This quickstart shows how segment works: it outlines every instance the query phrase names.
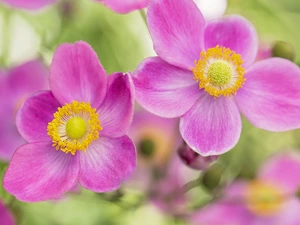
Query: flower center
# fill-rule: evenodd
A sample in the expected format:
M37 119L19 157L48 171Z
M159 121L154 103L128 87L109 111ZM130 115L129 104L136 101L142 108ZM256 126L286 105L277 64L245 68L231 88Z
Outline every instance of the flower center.
M92 108L89 103L74 101L70 104L67 104L57 110L54 114L54 119L49 123L47 128L48 134L52 139L53 145L58 150L75 155L77 150L81 150L85 151L91 142L99 138L99 131L102 130L96 109Z
M244 75L246 70L242 67L243 61L240 55L232 51L228 48L216 46L215 48L210 48L206 51L202 51L200 55L200 59L197 61L195 61L195 67L191 68L193 73L196 81L199 82L199 88L203 89L211 95L215 97L226 96L230 96L235 95L238 89L241 88L245 81Z
M85 120L79 117L74 117L70 119L69 119L66 124L66 132L69 137L73 139L78 139L83 137L86 132L87 128Z
M282 208L284 202L284 198L282 190L277 187L276 185L260 181L253 181L248 185L246 193L246 202L248 207L251 211L257 215L262 216L274 215L279 212Z

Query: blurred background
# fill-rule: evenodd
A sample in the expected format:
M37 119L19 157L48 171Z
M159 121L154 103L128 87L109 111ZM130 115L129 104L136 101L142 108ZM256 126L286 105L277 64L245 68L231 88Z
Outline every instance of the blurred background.
M20 202L6 192L0 182L0 198L13 215L16 225L140 225L180 225L189 224L186 215L207 204L214 198L214 189L231 182L236 178L250 179L254 177L259 166L271 155L281 150L294 149L300 152L300 130L287 132L273 133L256 128L243 118L243 128L240 140L234 149L218 158L211 168L202 172L189 168L180 161L176 152L183 142L178 133L178 121L162 119L145 112L138 105L129 136L135 141L138 153L138 168L132 177L116 192L101 194L90 192L79 187L60 199L39 203L26 203ZM61 0L54 4L35 11L17 9L0 2L0 81L24 64L36 59L45 69L45 78L54 51L60 43L82 40L88 42L96 52L107 73L133 71L143 58L155 55L145 19L146 8L126 14L117 14L98 2L87 0ZM225 10L225 15L240 14L252 22L256 28L260 39L259 59L267 58L273 55L286 58L300 65L300 0L228 0L227 5L225 1L197 0L207 19L219 18ZM1 113L3 117L9 111L12 122L21 100L28 95L28 91L12 103L4 100L8 95L17 95L18 89L7 90L7 85L1 84L0 100L2 105ZM16 129L12 123L8 125L1 121L0 136L5 137L4 142L14 142L6 132L15 134ZM0 157L0 179L1 181L10 158L9 153ZM179 198L170 195L187 183L187 193ZM190 182L200 176L206 177L197 183ZM34 69L26 72L33 75Z

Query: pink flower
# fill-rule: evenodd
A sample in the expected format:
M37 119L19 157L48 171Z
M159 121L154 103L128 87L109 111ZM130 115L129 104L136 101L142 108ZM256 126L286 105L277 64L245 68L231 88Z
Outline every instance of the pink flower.
M153 174L156 171L162 171L166 166L178 148L182 140L178 130L178 120L162 118L143 110L138 110L134 115L132 123L129 130L128 135L133 141L136 147L138 160L137 161L137 168L128 183L128 186L141 190L149 190L153 183L155 178Z
M0 217L1 225L15 225L14 220L11 214L2 202L0 199Z
M227 188L222 199L198 211L192 218L193 224L226 225L232 224L241 225L299 225L300 217L300 200L296 197L296 193L300 185L300 155L296 152L289 152L279 154L266 161L260 170L257 179L253 181L237 181Z
M105 192L117 189L122 181L126 179L134 170L136 163L136 155L133 143L125 134L131 122L133 111L133 93L131 81L129 75L120 73L113 74L108 77L105 70L99 62L96 54L86 42L78 42L74 44L63 44L59 46L54 55L50 70L50 83L51 91L42 91L27 99L23 104L17 114L16 122L19 130L25 140L30 142L16 149L4 178L3 184L5 189L22 201L40 201L57 198L74 187L78 181L81 186L96 192Z
M134 73L133 78L136 90L136 97L139 103L149 111L160 116L171 118L180 117L180 132L186 143L195 151L204 156L219 155L228 151L235 146L239 139L242 126L240 112L257 127L272 131L284 131L300 127L300 70L296 65L287 60L276 58L267 59L253 64L256 57L258 46L257 34L253 26L245 19L239 16L232 16L217 20L205 22L201 13L193 1L187 0L152 0L149 5L147 17L150 31L158 57L147 58L140 64Z
M12 154L17 147L26 142L19 133L15 124L15 118L17 110L25 99L34 92L41 89L48 89L48 72L45 66L41 62L37 61L31 61L7 71L4 70L0 71L0 101L2 106L0 112L0 117L1 131L0 140L1 144L0 149L0 159L7 161L11 159Z
M51 4L53 4L58 0L3 0L3 2L11 6L16 8L20 8L28 10L37 10L42 8Z
M190 196L186 193L183 192L182 188L186 183L199 177L199 172L189 168L181 162L181 161L176 154L169 163L166 169L165 173L161 174L161 177L157 179L156 183L151 185L151 194L152 192L151 200L154 205L161 210L166 213L173 215L179 216L183 216L187 211L190 202L193 196ZM199 183L200 186L200 180Z
M103 2L103 4L110 8L112 10L118 13L125 14L135 10L138 10L147 7L148 3L149 5L150 0L95 0L98 1Z

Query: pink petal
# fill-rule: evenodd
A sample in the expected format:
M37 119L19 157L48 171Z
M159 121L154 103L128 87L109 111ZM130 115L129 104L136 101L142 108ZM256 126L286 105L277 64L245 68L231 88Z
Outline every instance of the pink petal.
M203 47L205 22L203 17L196 5L192 0L152 0L149 4L147 15L148 25L153 41L155 51L161 58L169 63L189 70L194 64L194 60L198 60Z
M112 10L118 13L125 14L135 10L141 9L147 7L148 3L149 5L150 0L95 0L98 1L103 2L104 4Z
M17 149L5 174L3 185L8 192L16 196L17 199L30 202L41 201L57 198L59 197L67 191L74 187L79 171L79 163L77 155L67 154L59 150L57 150L52 146L51 142L36 142L36 143L24 145Z
M134 73L133 80L135 87L137 101L145 108L152 113L159 115L159 116L171 118L180 116L187 112L193 105L203 92L199 88L198 83L194 80L194 76L192 72L168 64L158 57L146 58L138 67Z
M205 224L210 225L253 225L253 222L254 218L249 212L246 208L239 204L231 203L227 203L220 201L222 202L213 203L202 209L201 209L192 216L191 220L193 225Z
M81 102L90 102L93 108L98 108L106 93L107 79L107 74L100 63L96 54L91 47L86 42L80 41L73 44L63 44L58 47L54 54L50 70L50 87L56 99L63 105L74 100Z
M26 100L20 108L17 114L16 119L16 123L19 131L22 136L25 140L29 142L44 141L51 141L51 140L47 133L47 129L48 123L54 119L53 115L57 110L60 105L54 97L50 91L42 91L44 92L39 92Z
M295 198L291 198L286 204L282 211L277 215L275 216L274 221L272 224L273 225L299 225L300 217L300 203L299 199Z
M251 123L260 128L272 131L284 131L300 127L300 71L298 67L288 60L277 58L271 58L254 64L246 74L246 81L244 85L237 93L236 99L240 110Z
M244 18L239 16L232 16L212 21L207 24L205 31L205 45L206 49L214 47L217 45L229 48L242 56L242 58L244 61L244 67L249 67L255 60L258 49L258 39L256 31L253 25L248 21Z
M181 118L180 125L180 131L184 139L191 148L202 156L217 155L223 154L231 149L235 146L239 139L241 131L241 120L239 111L234 101L228 97L222 97L215 99L211 96L205 93L186 114Z
M82 186L90 190L98 192L104 192L111 191L115 190L119 188L121 182L128 178L136 167L136 154L134 146L131 140L126 136L115 138L101 137L90 145L86 151L80 154L80 167L79 181Z
M0 199L0 217L1 225L15 225L14 220L11 214L7 208L5 208L5 206Z
M234 181L233 183L228 186L224 192L224 197L226 200L233 201L242 201L246 198L247 190L247 186L249 185L249 181L241 180L237 180L239 181Z
M119 137L125 135L129 127L132 120L134 103L134 93L133 86L131 78L128 74L117 73L109 76L108 80L108 84L107 93L105 98L100 106L97 111L99 116L101 125L103 129L99 135L105 136L114 137Z
M56 0L3 0L3 2L11 6L16 8L20 8L30 10L36 10L46 6L52 4L56 2Z
M39 60L33 60L35 61L30 61L15 68L14 68L8 72L7 80L7 84L10 91L14 100L15 104L23 99L29 95L30 95L37 91L42 90L49 89L48 78L48 70Z
M259 178L263 180L270 181L285 189L288 193L292 192L295 193L300 187L300 153L295 151L291 151L289 152L283 152L272 157L264 163L259 172Z
M15 125L16 124L12 124L12 121L8 121L4 119L0 119L0 125L1 123L0 130L0 144L1 142L0 151L0 159L4 160L5 161L9 161L11 158L15 150L21 145L26 143L24 139L22 138Z

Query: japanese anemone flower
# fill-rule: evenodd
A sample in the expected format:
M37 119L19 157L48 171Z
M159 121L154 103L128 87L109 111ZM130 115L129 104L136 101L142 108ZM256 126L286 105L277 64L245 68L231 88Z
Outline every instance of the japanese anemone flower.
M133 171L136 165L136 153L133 143L125 134L132 120L134 99L131 79L128 74L116 73L108 76L99 61L96 54L86 42L77 42L73 44L63 44L58 47L54 55L50 70L50 85L51 91L41 91L27 99L20 108L17 114L16 121L19 131L28 144L23 145L16 150L5 175L3 185L6 190L20 200L32 202L58 198L65 192L70 190L79 183L83 187L96 192L105 192L117 189L122 181L126 179Z
M0 101L2 106L0 110L0 119L1 127L0 134L1 132L0 139L1 144L0 151L0 159L7 161L11 159L13 153L17 147L25 143L25 141L19 133L15 124L15 119L16 113L18 109L26 98L35 92L41 89L48 89L48 70L41 62L37 60L33 60L8 70L0 70Z
M300 186L300 156L298 152L290 151L275 155L265 162L259 171L256 179L251 181L236 181L229 186L225 191L220 200L213 203L195 213L191 218L192 224L227 225L231 224L240 225L298 225L300 220L300 201L297 197L296 193Z
M283 131L300 128L300 69L290 61L279 58L271 58L254 63L258 48L258 38L253 25L244 18L239 16L231 16L206 22L194 2L189 0L152 0L148 7L147 19L155 50L158 56L145 59L138 67L133 74L137 101L147 110L162 117L173 118L180 117L180 132L184 140L191 148L202 156L217 155L223 154L233 148L239 140L242 125L240 112L256 127L272 131Z

